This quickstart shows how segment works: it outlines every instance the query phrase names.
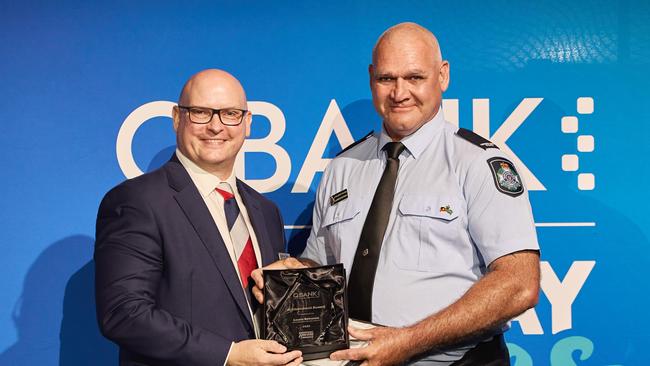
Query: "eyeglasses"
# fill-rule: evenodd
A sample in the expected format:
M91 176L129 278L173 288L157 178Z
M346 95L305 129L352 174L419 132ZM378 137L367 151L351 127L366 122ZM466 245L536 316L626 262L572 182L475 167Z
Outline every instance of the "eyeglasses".
M215 109L204 107L184 106L178 105L178 109L184 109L188 111L190 121L197 124L208 124L216 113L219 117L221 123L227 126L237 126L243 121L243 117L247 114L247 110L233 108Z

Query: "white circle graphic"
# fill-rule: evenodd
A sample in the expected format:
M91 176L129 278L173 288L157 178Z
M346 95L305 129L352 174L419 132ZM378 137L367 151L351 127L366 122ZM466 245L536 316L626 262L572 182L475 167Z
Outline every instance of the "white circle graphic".
M138 128L147 121L153 118L160 117L172 117L172 108L177 104L169 101L154 101L145 104L139 107L129 114L121 126L117 136L116 145L116 152L118 163L124 175L128 179L133 178L143 174L143 171L137 165L134 159L132 151L132 146L133 138Z

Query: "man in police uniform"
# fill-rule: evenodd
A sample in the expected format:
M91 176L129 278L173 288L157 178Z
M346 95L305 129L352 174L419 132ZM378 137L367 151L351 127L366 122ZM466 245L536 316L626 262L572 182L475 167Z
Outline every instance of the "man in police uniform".
M501 334L507 321L536 304L539 290L539 250L527 192L514 166L495 145L475 134L445 122L441 108L442 95L449 83L449 62L443 61L435 35L417 24L403 23L388 29L376 42L369 71L374 106L383 119L381 132L369 136L349 147L330 163L322 177L315 202L312 231L302 256L316 263L343 263L348 272L350 315L384 325L370 330L350 329L351 336L370 341L367 347L336 352L331 359L365 360L368 365L414 363L436 365L509 365L509 357ZM385 177L395 175L389 185L390 199L378 198L380 190L386 190ZM383 204L387 223L377 219L379 206ZM370 267L363 264L375 251L376 258ZM379 248L370 244L373 235L379 237Z

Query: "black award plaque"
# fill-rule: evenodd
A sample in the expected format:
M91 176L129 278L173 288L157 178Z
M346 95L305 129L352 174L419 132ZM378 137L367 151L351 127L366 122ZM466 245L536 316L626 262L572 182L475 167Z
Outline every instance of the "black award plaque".
M327 357L336 350L349 348L349 337L347 329L347 302L345 297L346 287L345 271L342 264L309 268L280 270L264 270L264 301L262 335L264 339L275 340L284 345L290 350L302 350L304 361Z

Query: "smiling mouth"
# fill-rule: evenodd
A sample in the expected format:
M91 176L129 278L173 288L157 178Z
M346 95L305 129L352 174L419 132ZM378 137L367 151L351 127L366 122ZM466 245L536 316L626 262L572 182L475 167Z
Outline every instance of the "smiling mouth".
M211 145L216 145L225 143L228 140L220 139L202 139L201 141L206 144Z
M392 106L391 105L390 110L396 112L400 112L407 111L413 108L415 106Z

